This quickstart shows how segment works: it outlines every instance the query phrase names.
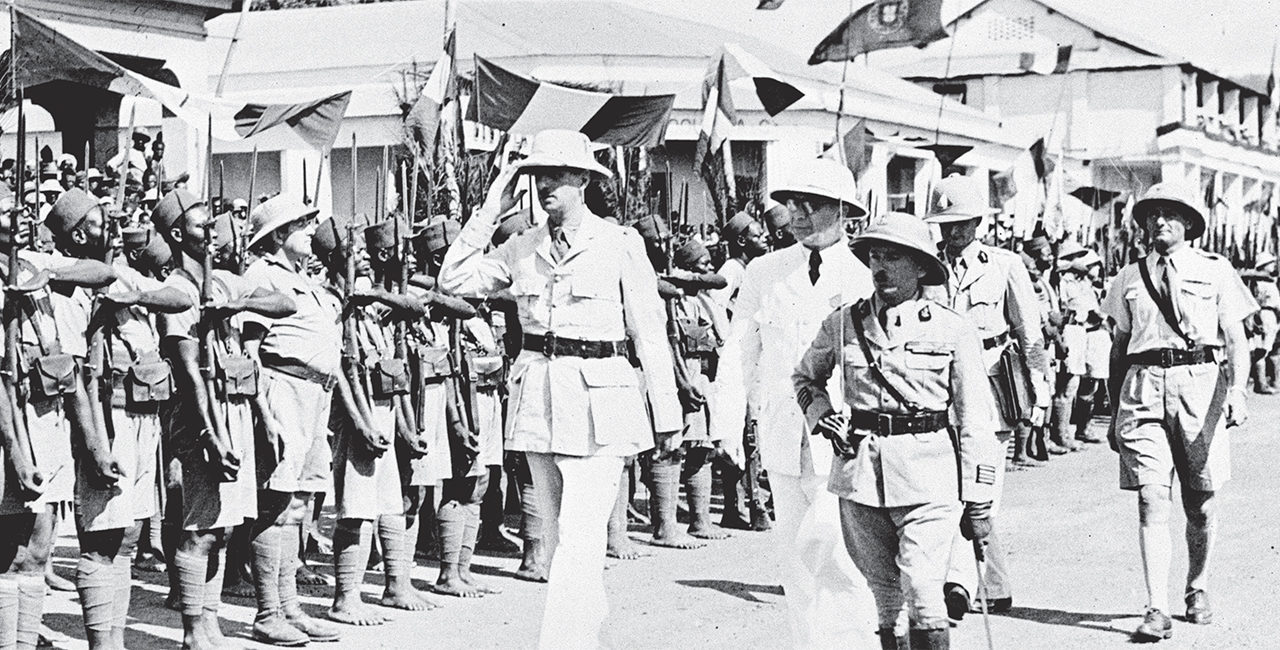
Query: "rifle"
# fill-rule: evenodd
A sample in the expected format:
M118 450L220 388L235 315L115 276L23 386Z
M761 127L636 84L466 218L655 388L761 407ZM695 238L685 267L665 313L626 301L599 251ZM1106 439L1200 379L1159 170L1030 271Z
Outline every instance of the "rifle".
M353 426L361 420L372 424L367 374L360 353L358 339L358 325L355 306L351 302L356 280L356 267L355 224L352 220L346 224L346 238L344 249L343 316L343 370L346 380L352 389L352 400L358 412L350 414ZM335 236L339 232L335 223Z
M394 222L394 239L396 243L397 273L395 281L395 292L406 296L412 258L409 241L402 229L402 218L397 216ZM401 361L406 369L410 367L410 361L407 342L407 333L408 323L397 318L394 323L393 341L395 358ZM407 431L416 433L418 429L418 420L410 401L401 396L396 399L397 409L404 420ZM412 203L408 190L409 175L406 164L401 163L401 210L404 219L411 219L412 211Z

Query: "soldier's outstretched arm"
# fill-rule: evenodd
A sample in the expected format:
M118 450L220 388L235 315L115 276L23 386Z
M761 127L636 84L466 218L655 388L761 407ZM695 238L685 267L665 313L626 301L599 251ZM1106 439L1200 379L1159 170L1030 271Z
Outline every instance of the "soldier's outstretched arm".
M237 301L241 307L240 311L247 311L271 318L283 318L293 315L296 311L296 305L292 299L279 292L259 287L251 293Z
M188 296L178 289L170 287L164 287L151 290L135 291L120 293L109 293L105 295L108 304L121 308L133 306L138 306L155 313L180 313L192 308L194 304Z
M117 278L115 271L108 265L97 260L78 259L71 263L50 270L49 284L74 287L101 288L112 284Z

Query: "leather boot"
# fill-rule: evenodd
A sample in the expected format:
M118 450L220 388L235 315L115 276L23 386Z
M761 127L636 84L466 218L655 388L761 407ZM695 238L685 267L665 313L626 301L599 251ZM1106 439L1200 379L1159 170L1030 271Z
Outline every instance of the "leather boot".
M939 629L910 629L909 634L910 644L911 650L949 650L949 629L945 628Z
M1093 395L1092 394L1082 397L1077 397L1073 411L1073 421L1076 427L1075 439L1079 441L1096 444L1104 442L1103 438L1089 435L1088 428L1092 417L1094 402Z
M880 628L877 633L880 641L881 650L911 650L907 637L903 636L896 636L893 628Z
M1083 445L1075 440L1071 426L1070 415L1070 401L1066 398L1055 398L1053 402L1052 425L1052 435L1057 443L1069 451L1078 451Z

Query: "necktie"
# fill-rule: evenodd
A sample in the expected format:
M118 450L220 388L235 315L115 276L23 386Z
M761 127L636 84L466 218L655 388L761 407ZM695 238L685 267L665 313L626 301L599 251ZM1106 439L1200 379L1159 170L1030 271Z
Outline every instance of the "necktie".
M552 244L552 257L558 262L566 256L570 247L563 228L552 228L550 233Z
M1167 257L1160 256L1158 266L1160 267L1161 283L1160 289L1172 307L1175 317L1181 321L1181 312L1178 298L1177 283L1177 276L1175 268Z
M815 249L810 251L808 276L811 281L811 284L815 285L820 276L821 257L819 251Z

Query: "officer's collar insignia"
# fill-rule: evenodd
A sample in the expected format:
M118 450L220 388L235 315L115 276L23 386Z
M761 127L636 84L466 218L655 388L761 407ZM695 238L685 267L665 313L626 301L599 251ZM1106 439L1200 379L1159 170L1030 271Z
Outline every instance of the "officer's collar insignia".
M918 319L922 322L926 322L931 320L931 313L928 306L923 306L918 314Z
M985 251L979 251L977 258L980 262L984 264L988 262L988 257Z

